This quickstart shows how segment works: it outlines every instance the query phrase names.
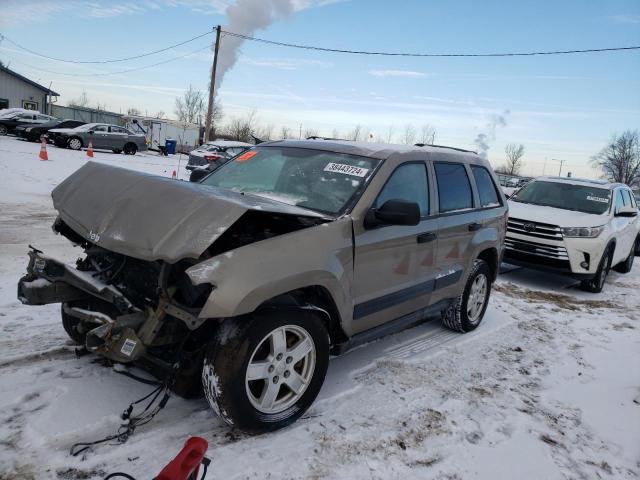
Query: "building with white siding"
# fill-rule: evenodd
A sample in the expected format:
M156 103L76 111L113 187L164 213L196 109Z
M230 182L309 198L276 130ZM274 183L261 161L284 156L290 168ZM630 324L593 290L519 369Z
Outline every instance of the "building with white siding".
M31 80L4 66L0 66L0 109L11 108L23 108L38 111L46 114L50 113L50 105L52 97L58 97L59 94Z

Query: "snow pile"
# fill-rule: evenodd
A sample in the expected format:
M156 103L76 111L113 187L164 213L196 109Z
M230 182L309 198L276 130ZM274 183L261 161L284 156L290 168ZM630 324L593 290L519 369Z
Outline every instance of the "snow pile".
M229 428L215 416L204 399L190 401L174 397L152 422L136 431L125 445L101 445L81 459L67 454L72 443L97 439L116 431L120 413L129 403L152 389L119 374L91 355L77 358L60 322L57 306L23 307L16 299L16 282L25 270L28 242L50 255L72 261L78 253L66 239L53 235L50 226L55 216L49 195L51 188L87 160L83 153L51 148L49 163L36 159L39 146L0 136L0 170L4 176L0 200L0 479L102 479L108 472L125 471L139 478L151 478L181 447L188 435L201 435L209 441L213 464L208 478L240 479L247 478L351 478L490 479L638 478L640 453L640 295L640 262L628 276L612 272L603 294L586 294L564 279L514 269L501 275L482 326L472 334L460 335L444 330L436 320L354 350L331 361L327 378L318 400L301 420L285 430L252 438ZM169 176L177 166L177 159L147 155L126 156L97 153L96 160Z

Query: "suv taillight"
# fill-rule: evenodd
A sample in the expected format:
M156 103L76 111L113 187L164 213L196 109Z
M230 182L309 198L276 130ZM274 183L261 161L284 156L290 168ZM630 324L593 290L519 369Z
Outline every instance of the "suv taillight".
M205 154L204 159L210 162L217 160L221 158L221 156L217 155L206 155Z

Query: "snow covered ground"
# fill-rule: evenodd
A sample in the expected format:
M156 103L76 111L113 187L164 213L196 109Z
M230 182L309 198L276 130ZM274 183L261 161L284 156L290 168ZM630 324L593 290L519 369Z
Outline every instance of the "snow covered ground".
M113 471L125 471L141 479L150 478L175 455L189 435L199 435L209 440L212 463L208 479L318 478L523 479L638 479L640 470L640 261L627 276L612 272L603 294L585 294L567 279L507 268L496 285L484 322L478 330L465 336L446 331L436 320L354 350L331 361L326 382L317 401L299 422L279 432L253 437L234 431L217 419L204 400L185 400L174 396L154 421L139 429L125 445L101 445L81 459L67 454L72 443L97 439L115 432L123 408L152 389L102 366L93 355L77 358L62 328L57 306L25 307L16 300L16 284L25 269L28 243L71 262L77 254L66 239L54 235L49 227L55 217L49 195L50 189L87 160L85 153L49 148L49 162L38 161L39 145L0 136L0 479L98 479ZM167 176L175 169L184 177L186 157L161 157L151 153L128 156L97 152L94 160Z

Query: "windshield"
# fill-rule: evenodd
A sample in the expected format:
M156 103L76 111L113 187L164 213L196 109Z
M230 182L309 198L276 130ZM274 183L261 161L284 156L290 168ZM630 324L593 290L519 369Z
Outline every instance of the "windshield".
M511 200L518 202L553 207L562 209L571 210L592 214L602 214L608 211L611 198L611 193L608 189L557 182L533 181L526 185L512 196Z
M302 207L326 213L335 214L343 210L349 201L369 178L379 161L371 158L316 150L282 147L258 147L247 151L217 170L209 176L202 180L202 184L229 189L234 191L253 194L288 204Z

